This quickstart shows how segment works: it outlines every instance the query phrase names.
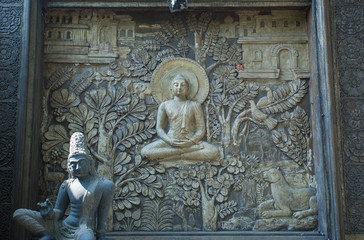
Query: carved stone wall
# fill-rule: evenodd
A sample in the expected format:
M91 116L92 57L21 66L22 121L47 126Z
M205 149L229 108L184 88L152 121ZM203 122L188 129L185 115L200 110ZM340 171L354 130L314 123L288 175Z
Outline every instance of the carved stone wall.
M20 75L21 62L20 61L21 51L22 25L23 3L21 0L1 0L0 3L0 76L0 149L1 153L0 160L0 224L0 239L10 239L9 230L10 229L12 205L12 194L14 183L14 177L15 171L14 167L15 159L16 137L16 130L18 107L18 83Z
M99 174L114 181L116 185L113 207L113 231L210 231L283 230L288 231L317 230L317 211L316 190L312 151L308 94L309 80L306 15L304 11L274 11L262 13L258 11L243 11L220 13L212 11L173 15L166 12L145 14L106 9L47 9L44 35L44 74L42 136L43 167L42 172L42 198L49 197L54 201L60 184L66 175L69 136L76 131L84 132L88 146L96 160ZM150 161L141 155L142 149L159 138L156 133L157 111L160 101L155 97L169 91L169 82L161 82L180 72L184 73L190 82L191 90L206 93L203 98L192 99L202 104L206 133L199 147L214 145L219 155L208 161L202 156L192 160L174 160L167 162ZM209 82L202 84L200 77L205 74ZM195 68L201 69L202 74L195 73ZM281 194L293 197L281 198Z
M363 48L364 32L363 26L364 14L364 5L362 1L335 1L335 8L337 48L337 64L340 87L342 127L344 177L345 181L346 217L346 234L364 233L364 210L363 206L364 202L364 176L363 172L364 168L364 105L363 56L364 52Z

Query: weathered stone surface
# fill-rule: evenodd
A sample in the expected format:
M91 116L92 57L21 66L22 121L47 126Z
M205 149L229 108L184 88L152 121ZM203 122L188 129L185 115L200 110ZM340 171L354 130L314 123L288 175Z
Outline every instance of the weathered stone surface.
M317 221L317 216L311 216L306 218L300 219L290 218L286 218L264 219L260 219L256 221L253 230L258 231L279 231L283 230L296 231L305 231L314 229L317 225L318 219Z

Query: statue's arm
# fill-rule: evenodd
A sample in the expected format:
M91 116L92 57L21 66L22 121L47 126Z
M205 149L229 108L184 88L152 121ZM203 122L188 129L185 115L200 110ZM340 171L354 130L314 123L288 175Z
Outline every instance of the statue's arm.
M58 192L56 203L54 210L54 217L53 219L57 220L62 219L67 208L70 202L67 189L68 189L68 183L65 181L64 181L61 186Z
M108 225L107 225L109 221L107 220L111 211L112 205L113 196L114 196L115 187L113 182L107 180L103 180L102 189L103 187L103 193L98 207L98 211L97 216L98 214L97 224L97 228L96 233L97 239L103 239L104 235L107 230Z
M55 208L53 208L53 205L48 198L46 201L42 203L37 204L39 208L41 216L45 219L50 220L58 220L63 218L64 214L65 211L69 203L69 200L67 192L67 183L65 182L64 181L60 188L58 194Z
M196 131L194 135L190 140L197 144L204 136L206 131L205 126L204 114L203 113L202 107L201 105L196 103L196 106L194 106L195 115L196 127Z
M159 137L164 141L169 144L170 144L171 139L167 135L167 134L164 129L165 129L167 125L168 119L166 111L165 102L161 103L161 104L158 109L157 118L156 130Z

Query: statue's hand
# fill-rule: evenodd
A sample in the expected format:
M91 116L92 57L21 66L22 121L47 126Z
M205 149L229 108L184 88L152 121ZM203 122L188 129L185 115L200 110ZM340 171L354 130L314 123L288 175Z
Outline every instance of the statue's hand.
M189 147L195 144L190 140L174 140L173 144L175 144L172 146L183 148Z
M54 213L53 209L53 205L48 198L47 200L46 198L46 201L42 203L39 202L37 205L39 208L40 214L41 214L43 218L48 218L50 219Z

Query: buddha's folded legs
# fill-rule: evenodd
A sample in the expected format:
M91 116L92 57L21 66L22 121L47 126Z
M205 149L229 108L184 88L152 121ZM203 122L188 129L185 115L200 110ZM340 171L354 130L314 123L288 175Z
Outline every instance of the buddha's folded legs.
M162 140L158 140L154 142L147 145L142 149L141 154L145 157L152 160L167 161L189 160L196 161L208 161L215 160L219 158L219 151L217 147L211 144L205 142L201 142L197 144L190 147L182 148L172 147L163 141Z
M199 143L200 148L198 151L186 152L185 152L181 154L181 158L182 160L207 161L217 160L219 157L219 151L217 147L213 145L206 142L203 142Z

